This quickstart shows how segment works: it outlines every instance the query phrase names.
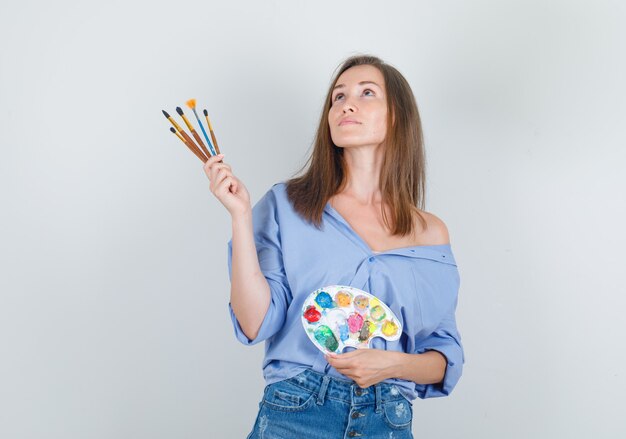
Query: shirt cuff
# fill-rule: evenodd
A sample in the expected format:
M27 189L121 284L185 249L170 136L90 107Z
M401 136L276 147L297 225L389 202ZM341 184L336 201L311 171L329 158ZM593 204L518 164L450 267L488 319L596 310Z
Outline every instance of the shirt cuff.
M427 384L416 384L416 389L418 396L422 399L447 396L451 393L461 377L464 361L464 355L461 347L455 343L453 344L439 344L436 346L420 348L416 353L421 354L429 350L434 350L441 353L446 358L446 367L443 380L439 383Z
M264 340L269 337L268 330L268 326L269 318L271 311L269 308L260 327L257 335L255 339L250 339L246 336L241 327L232 308L231 303L229 303L228 306L231 318L233 325L236 338L244 345L254 345ZM270 305L271 308L271 302Z

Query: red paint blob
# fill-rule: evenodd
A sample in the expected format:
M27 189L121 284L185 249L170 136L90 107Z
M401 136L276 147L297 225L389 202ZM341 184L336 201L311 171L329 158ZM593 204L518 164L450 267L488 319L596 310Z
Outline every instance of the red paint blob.
M312 323L315 322L319 321L321 317L321 313L313 306L309 306L304 313L304 317L307 321Z

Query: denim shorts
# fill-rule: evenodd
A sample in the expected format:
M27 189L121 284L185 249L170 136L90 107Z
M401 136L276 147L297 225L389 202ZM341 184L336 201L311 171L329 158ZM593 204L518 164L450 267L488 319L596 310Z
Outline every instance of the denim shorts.
M368 438L401 439L412 438L412 403L401 394L396 385L381 383L362 389L354 381L341 379L319 373L308 368L294 377L265 386L263 398L259 404L259 411L252 431L246 439L344 439L361 437Z

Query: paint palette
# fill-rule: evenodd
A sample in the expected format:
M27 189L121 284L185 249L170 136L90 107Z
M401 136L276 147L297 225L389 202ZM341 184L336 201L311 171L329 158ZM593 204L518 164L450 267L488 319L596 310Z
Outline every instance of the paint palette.
M330 285L319 289L311 293L304 303L301 315L303 327L308 336L318 349L325 353L341 353L345 347L364 348L369 348L371 340L375 337L381 337L389 341L399 340L402 330L401 324L398 319L388 306L371 294L353 287L338 285Z

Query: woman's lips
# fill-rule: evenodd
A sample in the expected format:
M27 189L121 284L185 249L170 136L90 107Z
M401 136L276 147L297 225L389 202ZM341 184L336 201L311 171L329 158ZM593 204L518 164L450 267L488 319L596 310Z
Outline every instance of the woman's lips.
M346 125L360 124L359 122L353 121L344 121L340 123L339 126Z

